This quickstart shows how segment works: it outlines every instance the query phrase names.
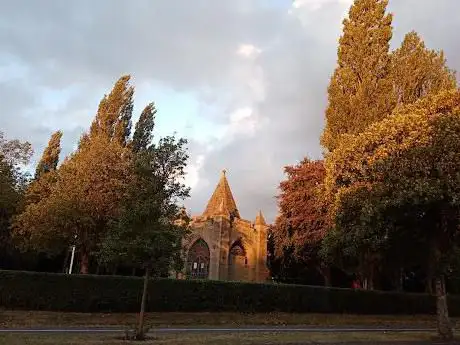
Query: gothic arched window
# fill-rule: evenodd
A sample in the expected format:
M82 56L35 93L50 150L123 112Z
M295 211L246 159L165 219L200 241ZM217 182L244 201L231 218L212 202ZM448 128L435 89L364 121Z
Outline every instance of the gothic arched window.
M209 275L210 251L208 246L206 242L202 239L198 239L190 248L187 257L187 278L196 279L207 279Z
M234 243L230 250L229 257L229 280L244 281L248 281L248 260L246 252L244 247L239 239L238 241Z

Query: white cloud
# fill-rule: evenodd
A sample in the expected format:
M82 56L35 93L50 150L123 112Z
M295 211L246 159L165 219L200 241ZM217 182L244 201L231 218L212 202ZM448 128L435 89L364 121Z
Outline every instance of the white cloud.
M296 9L306 8L307 9L314 11L319 9L324 6L324 5L337 3L342 5L346 5L350 6L352 4L353 0L295 0L293 3L292 7Z
M205 157L202 153L195 158L195 160L186 167L186 172L187 174L185 178L185 184L192 189L196 187L199 181L199 173L205 159Z
M254 58L260 54L262 50L251 44L242 44L238 46L237 54L243 57L250 58Z
M230 116L230 124L228 130L228 135L233 135L237 134L250 135L254 134L256 130L257 120L253 113L253 110L249 107L245 107L235 110Z
M64 129L63 143L66 153L74 146L82 130L88 128L101 97L121 74L132 73L139 97L146 83L155 83L175 93L193 94L199 116L185 119L177 114L190 107L185 101L171 96L167 101L181 105L172 107L160 105L158 116L181 128L187 120L191 125L189 141L192 145L187 185L193 186L192 197L186 204L197 213L202 212L222 169L228 169L230 182L242 214L252 218L261 207L270 222L275 216L277 187L283 176L283 166L296 163L306 155L320 157L319 136L322 130L329 78L336 64L337 42L342 26L341 22L352 0L295 0L291 7L266 5L280 1L241 0L229 1L198 0L194 1L172 0L167 1L83 0L70 2L65 6L54 0L30 1L3 1L0 13L0 96L0 127L8 136L31 141L36 151L40 153L55 128ZM423 36L430 48L444 49L451 68L460 70L460 51L456 35L460 28L460 21L452 14L460 11L460 0L390 0L390 9L395 15L394 25L395 37L401 38L407 31L415 29ZM42 101L42 88L53 89L57 92L74 84L80 86L75 96L57 110ZM145 99L158 101L158 94L155 90L145 95ZM430 18L444 18L435 22Z

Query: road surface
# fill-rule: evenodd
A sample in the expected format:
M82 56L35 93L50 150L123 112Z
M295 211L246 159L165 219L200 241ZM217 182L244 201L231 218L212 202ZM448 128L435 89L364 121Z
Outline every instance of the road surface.
M352 327L285 327L281 326L271 327L265 327L248 327L230 328L208 327L159 328L150 329L149 333L183 333L187 332L202 333L234 333L271 332L306 332L331 333L354 332L386 332L390 333L401 332L434 332L437 330L428 328L378 327L362 327L358 326ZM125 332L126 329L117 327L109 328L58 328L49 327L45 328L6 328L0 329L0 333L112 333Z

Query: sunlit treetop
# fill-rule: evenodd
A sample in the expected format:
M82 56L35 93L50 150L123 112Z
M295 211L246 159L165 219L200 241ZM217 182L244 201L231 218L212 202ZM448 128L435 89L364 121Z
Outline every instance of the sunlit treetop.
M361 132L371 124L382 119L390 114L394 106L391 78L391 62L389 52L389 46L392 35L392 14L386 14L387 0L356 0L343 24L343 32L339 42L337 67L331 79L328 91L328 106L326 112L326 126L321 139L322 144L329 152L334 150L343 134L355 134Z

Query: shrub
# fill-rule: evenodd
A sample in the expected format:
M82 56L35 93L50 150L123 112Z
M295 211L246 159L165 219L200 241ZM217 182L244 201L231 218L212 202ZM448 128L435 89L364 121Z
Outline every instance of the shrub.
M408 294L392 292L384 292L279 284L262 284L212 281L159 279L152 281L149 287L147 311L174 311L191 312L214 311L265 312L332 313L373 314L435 314L435 298L425 294ZM85 312L137 312L140 304L143 280L137 277L81 275L71 275L14 271L0 271L0 308L16 309ZM450 295L449 302L452 315L460 315L460 298Z

